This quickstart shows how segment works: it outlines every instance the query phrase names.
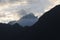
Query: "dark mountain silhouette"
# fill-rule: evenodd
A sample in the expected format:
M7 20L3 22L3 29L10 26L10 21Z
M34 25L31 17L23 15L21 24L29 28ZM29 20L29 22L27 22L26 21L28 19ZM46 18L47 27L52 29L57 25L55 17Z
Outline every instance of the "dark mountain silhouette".
M43 13L43 17L42 15L39 19L33 26L29 27L27 26L23 28L23 27L18 24L17 23L13 25L5 24L0 23L0 39L3 39L1 38L8 40L58 40L59 37L58 37L60 33L59 34L60 30L60 5L58 5L56 6L49 11L44 14ZM57 34L56 35L56 33L57 33Z
M58 35L56 35L57 31L59 35L60 28L60 5L58 5L56 6L49 11L44 14L44 15L39 18L38 22L37 22L32 26L30 30L32 30L36 32L42 34L39 36L44 35L42 36L47 36L47 37L51 39L49 40L56 40L56 38Z

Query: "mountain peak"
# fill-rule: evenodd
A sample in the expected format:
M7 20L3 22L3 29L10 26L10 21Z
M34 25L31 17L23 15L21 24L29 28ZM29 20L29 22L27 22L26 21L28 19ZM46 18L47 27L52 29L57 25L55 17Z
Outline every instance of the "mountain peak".
M27 19L34 18L38 18L36 17L35 16L33 13L29 13L31 14L28 14L22 17L21 19Z
M33 15L35 14L31 13L29 14L28 14L22 17L17 23L23 26L32 26L36 21L37 23L38 18Z

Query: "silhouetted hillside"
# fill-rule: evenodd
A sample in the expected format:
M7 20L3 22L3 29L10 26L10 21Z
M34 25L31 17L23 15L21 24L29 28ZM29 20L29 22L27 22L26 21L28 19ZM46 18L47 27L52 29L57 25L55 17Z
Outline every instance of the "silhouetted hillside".
M43 35L44 37L44 35L51 39L52 40L56 39L57 35L56 37L57 34L55 34L60 31L60 5L55 6L53 9L52 9L44 14L44 15L39 18L38 22L34 23L36 24L32 26L31 29L32 30L38 32L40 32L42 36ZM59 34L60 33L58 33L58 34ZM50 37L51 37L52 38L50 38Z

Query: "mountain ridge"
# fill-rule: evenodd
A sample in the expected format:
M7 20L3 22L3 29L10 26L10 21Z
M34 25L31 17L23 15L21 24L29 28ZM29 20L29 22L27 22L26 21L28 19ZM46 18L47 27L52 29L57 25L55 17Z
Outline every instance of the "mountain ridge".
M24 27L25 26L32 26L36 21L37 23L38 18L32 13L30 13L26 15L22 17L22 18L17 21L13 21L9 22L9 24L14 25L16 23L17 23L22 26Z

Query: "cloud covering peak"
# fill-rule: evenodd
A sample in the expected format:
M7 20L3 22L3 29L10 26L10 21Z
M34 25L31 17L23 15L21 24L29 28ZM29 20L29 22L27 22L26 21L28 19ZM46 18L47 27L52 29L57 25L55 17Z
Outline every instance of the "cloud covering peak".
M0 19L1 17L0 22L7 22L7 20L10 21L15 20L21 18L21 16L25 15L31 12L33 12L36 16L40 16L47 10L51 9L51 7L53 7L55 5L60 4L60 0L54 0L56 1L50 0L0 0ZM15 16L14 17L14 15L15 15Z

